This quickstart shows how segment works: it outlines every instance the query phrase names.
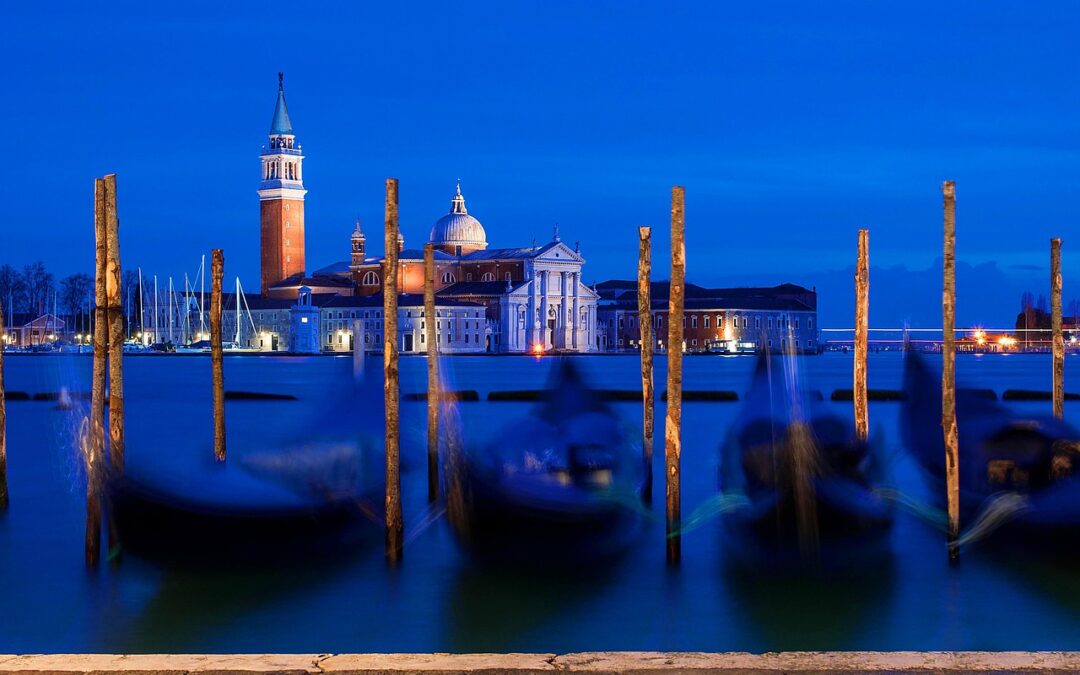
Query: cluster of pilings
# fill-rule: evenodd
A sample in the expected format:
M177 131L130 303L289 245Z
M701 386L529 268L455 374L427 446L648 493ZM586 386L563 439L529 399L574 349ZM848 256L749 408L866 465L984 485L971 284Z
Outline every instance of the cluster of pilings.
M943 313L942 422L945 452L947 512L947 534L950 559L957 560L959 553L957 543L960 528L959 435L956 415L955 340L956 290L955 284L956 198L954 180L942 183L943 207L943 284L942 307ZM860 438L865 439L869 425L867 399L867 373L869 290L869 231L864 229L858 232L858 254L855 278L856 303L855 320L853 399L856 431ZM1062 311L1061 238L1051 238L1051 281L1053 413L1060 420L1064 411L1064 339L1062 329Z
M95 324L90 416L83 423L79 441L85 456L87 475L86 564L94 565L99 561L102 520L101 487L105 471L124 471L123 327L120 293L121 272L115 174L95 180ZM667 344L676 346L668 349L667 396L664 436L667 561L677 563L681 555L681 487L680 482L683 324L685 288L685 189L677 186L671 189L671 256ZM386 179L384 287L384 373L386 484L385 503L386 555L391 564L402 560L404 541L400 472L400 431L397 332L398 277L398 180ZM959 528L959 440L955 404L955 183L947 180L943 185L943 323L942 424L944 436L950 558L956 559ZM647 473L642 498L651 501L654 434L653 329L651 310L651 227L639 227L638 288L643 416L643 459ZM428 500L435 501L439 493L438 453L440 390L436 330L434 250L428 243L424 256L424 336L428 358L427 419ZM855 280L855 323L853 392L855 431L859 439L866 439L869 430L867 372L869 317L869 230L859 229ZM226 459L222 325L223 250L213 248L210 323L214 455L219 462ZM1052 238L1051 242L1051 278L1053 414L1061 419L1064 409L1064 342L1062 330L1061 238ZM6 472L6 414L3 372L3 352L0 348L0 513L7 509L9 500ZM354 343L354 369L363 368L362 338ZM0 306L0 331L5 324ZM109 410L106 441L106 404Z

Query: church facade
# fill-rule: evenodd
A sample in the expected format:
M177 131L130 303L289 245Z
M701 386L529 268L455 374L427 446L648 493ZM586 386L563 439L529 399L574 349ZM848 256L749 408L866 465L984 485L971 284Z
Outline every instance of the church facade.
M448 212L435 220L426 240L434 248L436 305L456 314L462 308L477 308L483 316L472 317L474 327L454 334L473 338L465 351L496 353L584 352L599 351L601 344L597 313L599 295L581 280L585 261L578 245L571 247L562 242L556 226L551 240L539 246L490 248L485 227L467 210L459 182ZM295 300L303 289L320 305L380 308L386 268L384 255L369 255L366 234L357 220L348 243L349 259L320 268L308 275L305 267L303 158L286 106L281 74L268 146L261 155L262 181L259 188L261 231L261 296L268 300ZM398 288L403 297L422 298L424 277L423 248L406 249L399 235ZM401 352L425 351L420 339L405 329L410 323L399 320ZM351 327L343 322L331 346L320 340L323 351L332 351L352 342ZM380 343L364 339L373 351L382 348ZM422 307L402 311L422 313Z

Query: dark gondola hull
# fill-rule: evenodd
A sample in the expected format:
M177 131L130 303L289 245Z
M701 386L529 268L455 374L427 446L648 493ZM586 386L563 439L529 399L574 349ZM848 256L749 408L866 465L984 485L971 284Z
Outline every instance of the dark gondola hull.
M783 369L794 367L793 363L761 356L741 416L722 447L719 485L722 494L741 497L746 503L722 518L727 540L726 555L750 567L778 570L838 570L877 562L889 556L894 508L881 489L887 485L886 464L879 445L856 440L853 425L813 401L807 406L793 386L797 380Z
M446 489L449 520L460 542L477 559L554 566L612 557L626 550L638 530L642 511L640 495L644 477L643 465L623 435L616 417L594 391L585 385L569 358L555 364L556 381L546 392L533 414L495 435L496 442L477 443L470 449L447 447Z
M1003 497L1020 496L1021 500L1012 500L1017 507L1003 516L995 537L1015 541L1024 538L1023 531L1029 531L1040 547L1058 546L1074 539L1080 530L1080 457L1073 449L1063 449L1061 443L1078 439L1080 434L1068 424L1045 415L1021 416L993 400L961 388L957 390L956 407L960 443L959 454L961 526L969 526L981 516L989 505ZM904 383L906 396L902 408L902 435L905 446L925 473L933 503L943 510L946 506L944 440L940 425L941 405L940 377L921 355L912 353L905 356Z
M264 508L235 508L230 505L183 500L128 479L119 478L108 482L107 493L111 527L115 527L123 549L146 558L171 562L218 560L274 561L337 553L359 546L372 537L376 501L369 498L344 501L282 505L279 509L269 505Z

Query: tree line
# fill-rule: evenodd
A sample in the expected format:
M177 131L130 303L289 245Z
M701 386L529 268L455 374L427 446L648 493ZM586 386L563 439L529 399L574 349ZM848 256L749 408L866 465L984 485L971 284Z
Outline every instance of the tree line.
M72 330L85 332L90 330L92 313L95 306L95 294L94 279L90 274L78 273L65 277L57 284L56 279L41 260L24 265L20 270L10 264L0 265L0 298L5 314L12 313L30 315L31 320L47 313L54 313L71 318L74 322ZM138 300L138 274L128 269L122 276L122 294L123 310L129 321ZM14 318L7 318L6 323L11 324Z

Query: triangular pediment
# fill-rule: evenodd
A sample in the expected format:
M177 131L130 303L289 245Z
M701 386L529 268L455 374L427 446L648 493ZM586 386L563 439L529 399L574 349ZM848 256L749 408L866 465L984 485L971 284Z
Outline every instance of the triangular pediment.
M549 243L536 257L535 260L555 262L569 262L584 263L583 257L565 244L562 241Z

